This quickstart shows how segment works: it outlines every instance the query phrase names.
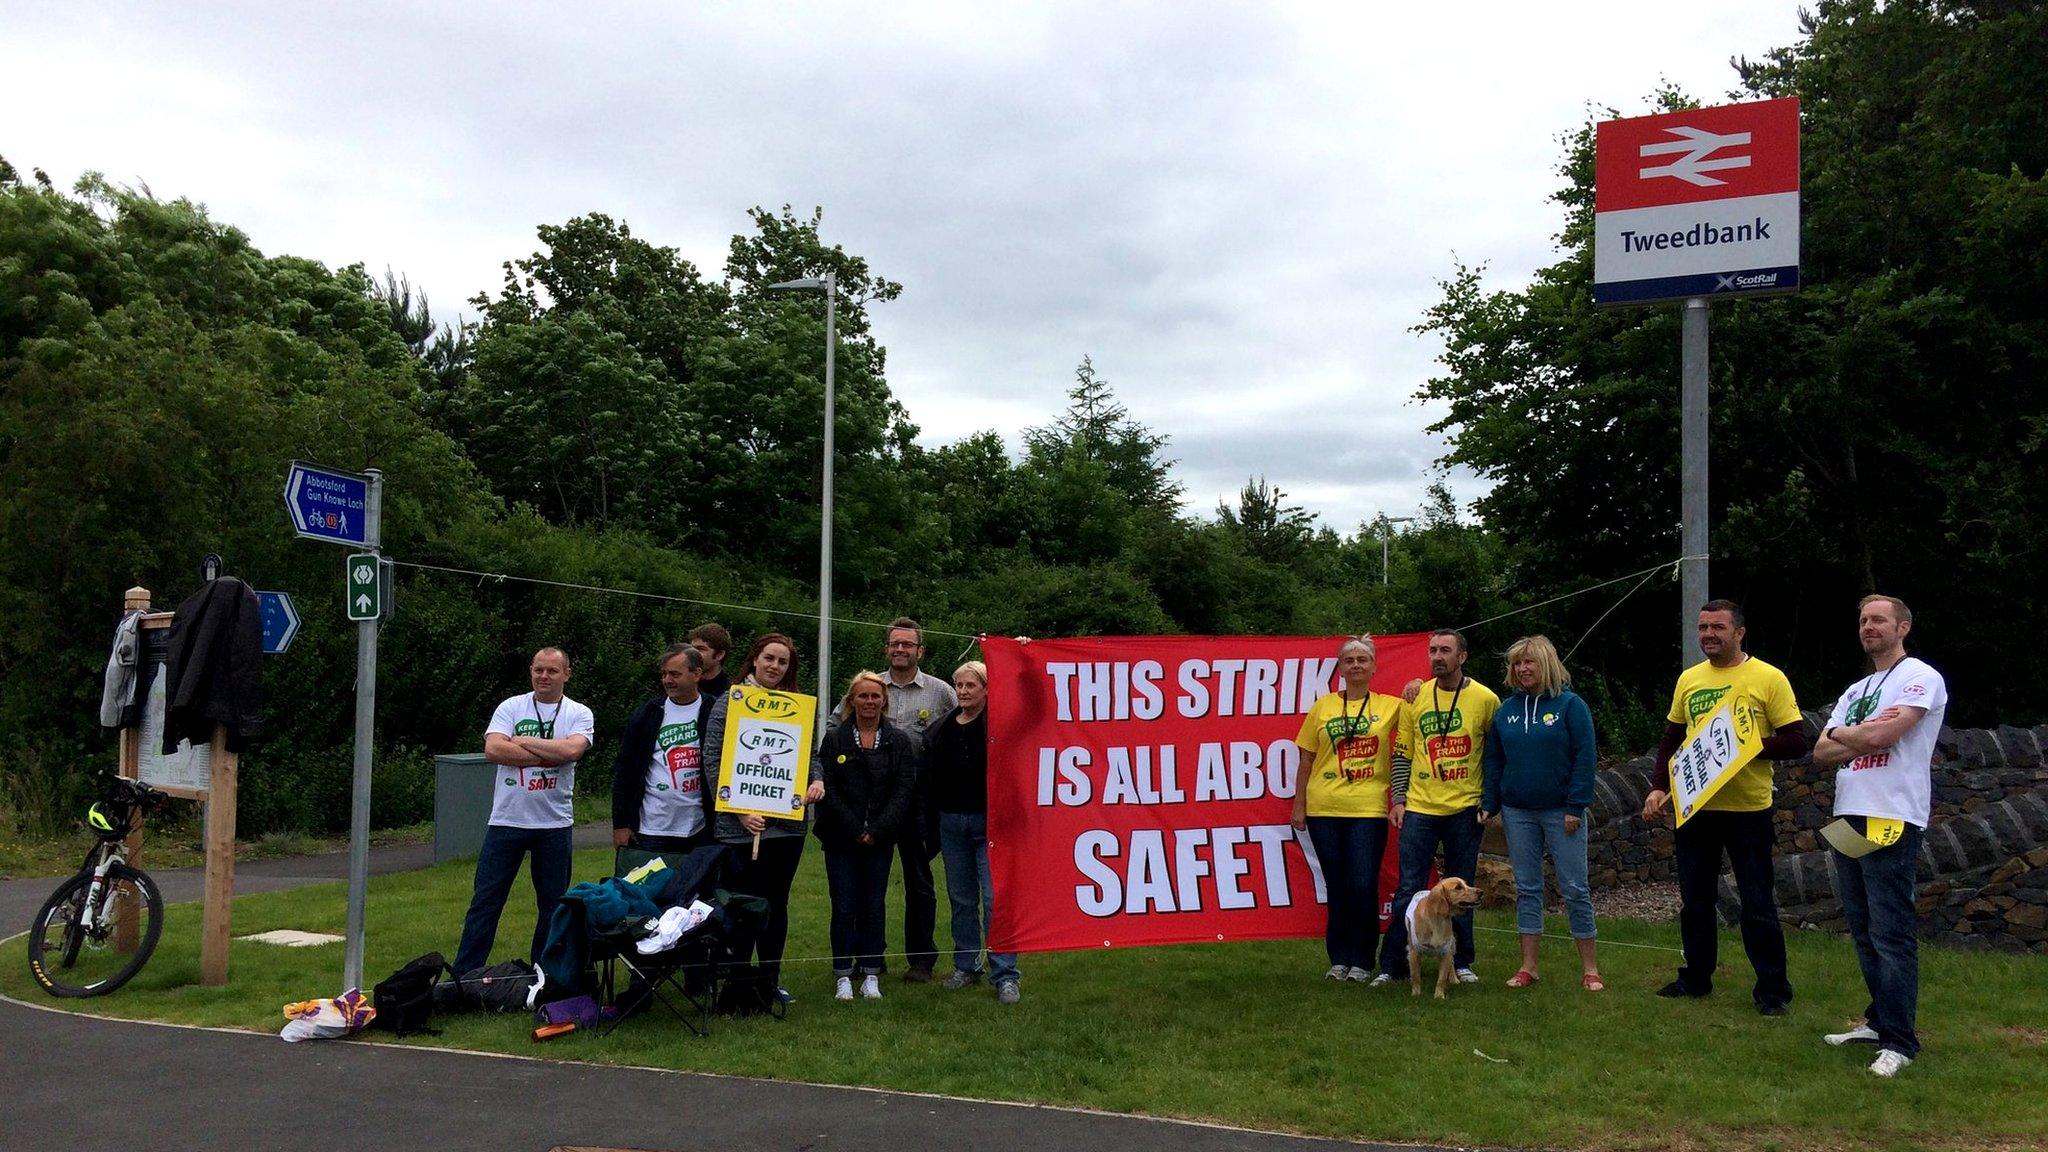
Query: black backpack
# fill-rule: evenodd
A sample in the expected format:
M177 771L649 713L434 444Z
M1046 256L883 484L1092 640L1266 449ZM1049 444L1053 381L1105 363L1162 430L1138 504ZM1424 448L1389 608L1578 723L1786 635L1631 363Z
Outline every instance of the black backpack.
M726 970L724 982L720 986L714 1010L722 1015L741 1017L763 1014L779 1017L783 1015L782 1006L776 995L776 984L767 978L765 971L758 965L734 965Z
M467 1008L496 1013L531 1011L538 999L534 994L545 978L534 964L524 960L512 960L474 970L458 977L461 998Z
M373 987L372 1000L376 1013L370 1027L388 1030L401 1037L414 1033L439 1034L427 1026L435 1009L435 988L442 974L455 975L441 953L430 952L407 963Z

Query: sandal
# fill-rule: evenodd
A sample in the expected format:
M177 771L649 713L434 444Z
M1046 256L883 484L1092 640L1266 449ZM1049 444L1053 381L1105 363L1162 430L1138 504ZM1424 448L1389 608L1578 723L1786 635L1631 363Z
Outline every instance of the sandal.
M1598 973L1583 973L1582 978L1582 988L1587 991L1592 992L1604 991L1604 982Z
M1538 982L1537 975L1526 970L1519 970L1505 982L1507 986L1513 988L1523 988Z

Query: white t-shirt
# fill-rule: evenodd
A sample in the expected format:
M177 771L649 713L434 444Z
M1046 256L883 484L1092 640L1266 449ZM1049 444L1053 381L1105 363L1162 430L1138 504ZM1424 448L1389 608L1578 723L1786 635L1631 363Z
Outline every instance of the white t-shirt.
M664 699L663 714L645 780L637 831L646 835L685 837L697 834L704 827L701 736L698 722L700 700L682 706Z
M575 760L553 768L494 765L495 786L490 824L531 829L568 827L573 824L572 802ZM582 736L586 742L594 742L594 717L589 707L565 697L554 706L537 702L531 692L509 698L498 706L486 731L508 736L528 735L548 739Z
M1888 750L1854 758L1837 770L1833 814L1898 819L1926 828L1931 816L1931 759L1945 715L1947 696L1944 678L1924 661L1908 656L1884 673L1873 673L1849 687L1832 710L1828 727L1859 723L1893 706L1925 709L1925 714Z

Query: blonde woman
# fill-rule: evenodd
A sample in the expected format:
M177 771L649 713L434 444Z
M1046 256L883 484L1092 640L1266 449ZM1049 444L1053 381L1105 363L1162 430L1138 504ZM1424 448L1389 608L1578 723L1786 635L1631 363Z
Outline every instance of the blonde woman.
M927 727L925 738L925 774L931 803L937 814L940 845L950 906L954 972L942 985L949 989L967 988L983 980L982 949L992 917L993 894L987 847L987 772L988 768L987 669L981 661L968 661L955 670L952 681L958 704ZM988 953L988 976L1001 1003L1017 1003L1021 996L1015 953Z
M1588 881L1586 815L1593 796L1595 765L1594 731L1588 706L1569 687L1568 677L1552 643L1539 634L1517 640L1507 651L1505 683L1509 693L1496 712L1485 748L1480 820L1502 815L1517 895L1517 925L1521 941L1522 965L1506 983L1518 989L1537 982L1539 945L1543 927L1543 856L1549 851L1582 965L1582 988L1596 992L1604 989L1595 958L1596 928Z
M1343 688L1319 698L1307 713L1297 736L1301 767L1292 807L1292 827L1308 831L1327 889L1326 947L1329 963L1326 979L1371 982L1379 938L1379 877L1388 834L1390 787L1397 771L1406 773L1409 751L1398 745L1406 729L1406 705L1400 698L1371 691L1369 683L1376 669L1376 649L1370 636L1347 637L1336 654Z
M864 670L853 677L848 690L851 717L828 731L819 754L825 793L818 806L814 832L824 850L831 905L830 930L835 980L835 999L848 1002L854 998L853 977L859 976L861 998L879 999L886 924L886 897L895 845L910 821L918 751L911 737L885 720L886 688L882 676Z

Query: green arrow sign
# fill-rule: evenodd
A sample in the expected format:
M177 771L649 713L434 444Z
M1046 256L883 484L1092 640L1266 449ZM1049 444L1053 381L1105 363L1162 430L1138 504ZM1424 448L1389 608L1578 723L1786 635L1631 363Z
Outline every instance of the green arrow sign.
M345 572L347 618L354 621L377 620L382 614L382 591L379 577L380 557L373 553L360 553L347 556Z

